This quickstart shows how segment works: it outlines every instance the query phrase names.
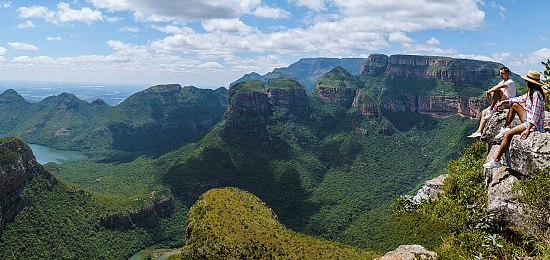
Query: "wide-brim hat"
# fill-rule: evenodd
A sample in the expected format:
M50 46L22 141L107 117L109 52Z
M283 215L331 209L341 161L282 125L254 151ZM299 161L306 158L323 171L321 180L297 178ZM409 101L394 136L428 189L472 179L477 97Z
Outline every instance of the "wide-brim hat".
M531 82L542 86L543 84L540 80L540 73L532 70L529 70L528 74L524 76L520 76L524 79Z

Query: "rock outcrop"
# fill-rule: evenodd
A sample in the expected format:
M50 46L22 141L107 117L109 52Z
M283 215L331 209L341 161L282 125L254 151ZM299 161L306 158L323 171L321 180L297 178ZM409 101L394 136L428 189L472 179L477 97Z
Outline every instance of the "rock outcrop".
M174 202L172 196L169 195L157 201L153 202L151 206L134 212L129 212L122 214L116 214L105 217L100 220L100 225L106 228L124 230L134 229L138 227L141 228L151 228L157 225L160 218L170 216L174 208Z
M485 169L486 187L488 200L487 210L495 213L499 220L505 223L509 226L522 227L526 225L526 213L517 200L518 194L511 189L523 176L536 174L538 169L546 169L550 167L550 150L548 147L550 140L550 132L531 132L525 140L521 140L520 135L514 135L511 141L509 149L501 159L503 167L489 169ZM509 110L507 110L497 113L489 119L482 136L481 140L489 144L489 150L486 161L493 159L499 150L501 139L494 138L504 123ZM511 125L513 127L521 123L517 117ZM550 116L550 112L546 112L546 117Z
M493 62L486 62L463 59L457 59L445 57L429 56L403 55L393 55L388 57L388 63L386 73L389 76L414 77L420 77L428 79L439 79L446 82L453 82L469 80L489 80L498 78L499 68L503 65Z
M352 76L348 71L338 66L332 70L328 72L318 79L316 87L317 93L320 98L329 102L346 108L350 108L355 98L358 87L356 83L353 81Z
M364 89L361 89L356 92L354 100L352 104L352 107L356 108L357 113L364 116L368 118L379 118L381 113L380 112L380 108L377 101L374 97L373 94Z
M33 153L29 146L19 138L13 137L0 139L0 237L5 224L12 220L19 211L29 203L33 201L25 201L22 197L26 183L36 175L40 174L48 180L50 187L57 184L57 179L52 175L41 165L37 162Z
M377 76L382 74L387 71L386 70L388 65L388 56L383 54L371 54L368 58L361 66L361 75Z
M488 106L488 102L485 100L477 98L452 96L437 97L421 96L415 96L403 93L403 100L397 99L387 100L383 105L384 108L393 112L400 112L409 111L417 113L434 115L440 117L445 117L457 114L464 117L475 119L479 119L481 116L481 108Z
M265 86L263 82L259 80L244 81L236 84L229 90L229 103L230 107L226 116L229 120L228 127L243 132L253 132L264 126L274 107L282 107L286 108L291 112L304 113L308 108L308 99L304 88L297 82L288 78L280 78L272 81Z
M424 246L418 245L400 245L396 250L388 252L384 256L374 259L377 260L410 260L431 259L436 259L436 253L428 250L423 247Z
M442 192L442 187L444 183L444 180L447 178L448 174L443 174L441 175L425 182L425 183L422 187L413 198L413 200L420 202L420 201L425 200L431 200L436 198L438 194Z

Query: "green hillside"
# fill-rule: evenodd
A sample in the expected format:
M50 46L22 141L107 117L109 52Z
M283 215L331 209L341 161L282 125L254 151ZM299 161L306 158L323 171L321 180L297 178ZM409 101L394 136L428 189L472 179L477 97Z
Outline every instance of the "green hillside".
M249 193L236 188L212 189L201 196L188 213L187 244L182 250L183 254L170 258L172 259L206 258L233 259L366 259L372 259L381 255L378 253L360 249L333 242L296 233L287 229L277 221L277 215L257 197Z
M219 122L228 106L227 89L221 88L216 90L200 89L193 87L181 87L177 85L158 85L135 94L113 108L100 100L89 103L79 99L72 94L64 93L46 98L38 103L30 104L14 91L10 90L0 95L0 133L17 136L28 142L61 149L76 150L89 153L106 150L142 153L147 150L164 149L189 141Z

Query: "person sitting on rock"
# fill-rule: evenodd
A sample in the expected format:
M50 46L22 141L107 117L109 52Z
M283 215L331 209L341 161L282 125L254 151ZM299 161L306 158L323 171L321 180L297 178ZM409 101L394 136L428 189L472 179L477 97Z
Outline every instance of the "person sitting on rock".
M499 84L488 90L486 93L488 99L492 98L492 102L489 107L482 111L482 114L480 122L479 127L476 132L467 137L473 140L481 138L481 133L486 124L488 119L495 113L496 109L496 104L503 101L508 100L516 95L516 88L515 84L509 77L509 69L504 66L500 68L500 77L502 80ZM508 102L504 106L504 108L509 108Z
M504 152L507 150L512 137L517 134L521 134L521 139L523 140L529 135L530 131L535 131L544 132L545 109L544 96L542 86L543 84L540 80L540 75L538 72L530 70L526 76L522 76L526 81L529 92L519 97L513 98L506 101L502 101L497 104L497 107L500 107L507 103L511 104L507 119L504 126L495 138L496 139L503 138L498 152L494 159L483 165L486 168L494 168L502 166L500 159ZM523 123L511 129L508 127L514 118L516 114ZM525 103L527 108L526 110L518 103Z

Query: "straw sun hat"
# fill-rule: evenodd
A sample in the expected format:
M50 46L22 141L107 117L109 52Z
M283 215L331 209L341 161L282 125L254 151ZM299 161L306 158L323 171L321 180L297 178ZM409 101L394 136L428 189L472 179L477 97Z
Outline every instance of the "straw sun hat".
M540 80L540 73L532 70L529 70L528 74L525 76L520 76L524 79L531 82L542 86L543 84Z

